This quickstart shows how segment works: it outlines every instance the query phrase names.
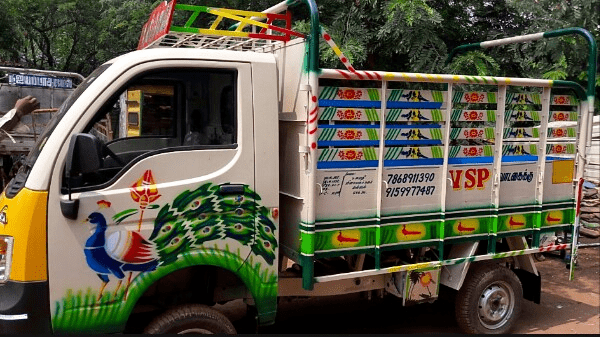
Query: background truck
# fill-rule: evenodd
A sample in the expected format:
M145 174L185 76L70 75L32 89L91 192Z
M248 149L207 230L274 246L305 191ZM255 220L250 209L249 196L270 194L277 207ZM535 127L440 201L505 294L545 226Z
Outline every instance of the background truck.
M13 178L25 157L31 150L37 139L43 132L52 115L80 82L84 79L81 75L73 73L1 66L0 71L3 75L0 81L0 115L4 115L12 109L18 99L30 95L36 98L40 103L40 108L29 114L22 117L20 122L26 125L25 132L10 130L2 131L0 137L0 172L2 188Z
M313 0L302 1L310 8L311 31L306 35L292 31L287 1L259 13L178 4L174 1L160 3L143 29L138 50L107 62L85 79L61 106L0 199L0 297L0 327L6 332L60 332L235 333L232 323L211 305L243 298L259 326L274 323L278 297L323 296L360 292L395 295L406 305L435 301L440 293L455 294L457 322L467 333L506 333L518 316L523 298L539 303L541 280L532 257L534 253L577 248L578 205L589 120L593 112L595 63L589 63L590 91L573 82L536 79L355 70L319 24L317 7ZM586 30L575 28L481 43L485 47L576 33L586 38L595 61L595 41ZM347 69L321 69L318 65L320 36L331 46ZM209 28L198 28L194 23L206 14L214 18ZM555 244L556 232L571 233L571 242ZM567 126L549 127L553 121L568 121ZM183 25L171 21L175 17L183 18Z

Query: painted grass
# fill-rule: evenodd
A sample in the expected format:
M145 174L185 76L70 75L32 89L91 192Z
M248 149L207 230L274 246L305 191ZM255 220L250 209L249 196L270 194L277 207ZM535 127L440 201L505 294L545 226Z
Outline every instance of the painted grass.
M255 300L259 315L268 320L273 318L276 310L277 288L278 279L275 267L261 262L254 262L254 256L250 257L246 263L240 256L240 249L233 254L227 244L223 250L217 245L213 247L180 254L174 263L158 267L155 271L139 274L133 279L125 300L124 286L113 296L113 292L105 291L101 300L97 301L98 292L89 288L84 292L68 290L62 300L56 302L52 319L53 328L55 332L74 332L89 331L105 333L122 331L137 301L148 287L161 278L174 271L191 266L200 265L210 265L224 268L233 272L244 281Z

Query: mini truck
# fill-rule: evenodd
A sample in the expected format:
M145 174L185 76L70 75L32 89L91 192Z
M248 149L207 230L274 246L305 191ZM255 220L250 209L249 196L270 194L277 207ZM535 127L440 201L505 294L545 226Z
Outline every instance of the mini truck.
M458 325L468 333L507 333L518 317L523 299L540 303L541 277L532 258L534 253L557 250L576 252L581 179L594 103L596 43L587 30L572 28L463 46L454 52L572 34L582 35L590 45L588 90L573 82L536 79L355 70L320 24L314 0L285 1L260 13L180 4L174 0L159 4L143 29L138 50L106 62L85 79L63 104L0 199L0 330L6 333L51 332L236 333L233 324L212 305L242 298L259 327L275 322L278 297L323 296L361 292L399 297L399 306L435 301L440 293L454 293ZM318 64L321 37L334 49L346 69L321 69ZM311 27L306 35L292 30L289 7L308 5ZM133 317L143 317L144 325L135 330ZM570 241L556 242L561 234Z

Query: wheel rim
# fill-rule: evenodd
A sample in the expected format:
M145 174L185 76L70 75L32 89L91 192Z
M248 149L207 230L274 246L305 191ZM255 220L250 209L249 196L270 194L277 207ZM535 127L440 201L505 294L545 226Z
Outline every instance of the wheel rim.
M509 320L512 315L515 300L513 290L507 282L498 281L489 285L482 293L479 300L479 308L478 313L481 324L486 328L492 330L496 329L504 325Z
M206 329L200 328L189 328L191 329L186 329L178 332L177 334L214 334L213 332Z

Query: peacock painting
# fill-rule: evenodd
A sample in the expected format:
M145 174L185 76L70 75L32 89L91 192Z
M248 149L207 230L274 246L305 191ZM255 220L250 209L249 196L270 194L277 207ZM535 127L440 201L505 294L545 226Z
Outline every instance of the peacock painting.
M273 265L277 246L276 227L271 219L269 209L260 205L260 196L246 186L238 194L220 194L220 185L206 183L193 190L187 190L179 194L173 201L162 206L146 203L138 209L129 209L116 214L112 219L115 226L134 214L140 213L140 225L143 211L147 209L159 209L149 238L144 238L139 231L117 230L107 235L108 226L106 217L99 212L92 212L86 220L95 226L93 233L87 240L84 251L88 265L98 275L102 282L98 297L100 301L104 289L109 281L109 275L119 279L114 295L116 296L127 271L129 275L124 293L126 297L133 272L146 272L174 262L187 252L202 249L220 240L234 240L243 246L249 246L252 253L263 258L268 265ZM146 171L138 186L131 186L136 190L134 201L141 200L155 201L159 196L151 171ZM145 197L146 188L155 196ZM101 202L110 205L110 201Z

